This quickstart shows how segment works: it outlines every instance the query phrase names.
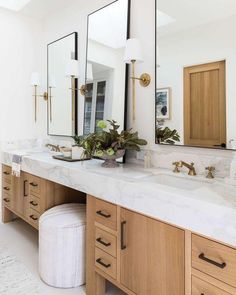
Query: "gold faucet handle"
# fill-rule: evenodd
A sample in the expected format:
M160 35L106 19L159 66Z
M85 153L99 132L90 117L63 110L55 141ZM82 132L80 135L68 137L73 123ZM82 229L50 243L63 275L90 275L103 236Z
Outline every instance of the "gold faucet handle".
M171 164L175 166L175 167L173 171L175 173L179 173L180 172L179 168L180 166L180 162L174 162Z
M208 172L208 173L206 177L210 179L213 179L214 177L213 172L214 174L215 169L216 170L214 166L210 166L205 168Z

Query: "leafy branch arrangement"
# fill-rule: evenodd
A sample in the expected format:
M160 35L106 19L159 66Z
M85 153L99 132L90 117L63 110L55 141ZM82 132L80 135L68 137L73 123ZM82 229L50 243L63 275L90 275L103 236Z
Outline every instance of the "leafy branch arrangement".
M101 131L93 133L83 136L74 136L73 138L77 146L84 148L84 157L88 158L93 156L98 157L108 156L112 156L116 155L117 151L122 150L133 150L140 151L140 146L146 145L147 141L138 137L138 132L132 132L131 133L132 129L126 131L118 132L119 126L116 121L112 120L108 120L106 121L99 121L97 125L101 130ZM106 130L108 126L107 121L110 125L109 131Z
M157 128L156 131L156 137L157 141L159 144L162 143L175 144L175 142L180 142L180 136L177 131L176 129L172 130L168 127L163 128L165 129L161 128Z

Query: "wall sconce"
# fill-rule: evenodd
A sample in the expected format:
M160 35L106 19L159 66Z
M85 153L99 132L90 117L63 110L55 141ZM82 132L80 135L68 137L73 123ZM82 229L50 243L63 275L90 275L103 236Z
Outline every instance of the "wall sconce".
M135 74L135 64L143 62L143 59L140 41L141 40L134 38L130 39L128 39L126 44L124 61L128 64L132 64L132 77L131 75L132 83L132 94L133 114L133 121L135 121L136 117L136 97L135 80L139 80L140 84L143 87L148 87L151 81L151 76L147 73L143 73L140 77L136 77Z
M48 99L48 93L46 92L45 91L43 95L38 95L37 93L37 89L39 85L40 87L40 78L39 73L35 72L33 72L31 76L31 86L35 87L34 88L34 94L33 94L35 101L35 123L37 120L37 98L39 97L43 97L43 98L46 102Z
M48 98L49 102L50 118L50 122L52 122L52 96L53 98L52 93L52 88L56 88L56 82L54 76L50 75L49 77L48 86L49 93Z
M92 82L94 78L93 77L93 67L92 63L87 63L86 76L86 82ZM80 92L82 96L85 96L88 91L87 92L87 88L86 85L82 85L80 89Z

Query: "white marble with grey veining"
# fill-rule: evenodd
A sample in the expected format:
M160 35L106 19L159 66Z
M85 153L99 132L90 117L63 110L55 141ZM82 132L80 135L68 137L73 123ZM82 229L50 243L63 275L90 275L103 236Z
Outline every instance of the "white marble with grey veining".
M163 173L167 175L173 175L172 170L162 169L153 169L145 170L141 166L130 164L121 165L119 168L112 169L102 168L99 160L70 163L54 160L49 152L30 151L26 151L27 156L23 157L22 170L35 175L66 186L76 189L121 206L146 215L215 239L229 244L236 247L236 186L226 184L223 178L210 181L206 181L202 175L196 177L195 180L202 181L202 186L192 189L191 186L186 189L176 188L150 181L156 173ZM12 154L19 151L2 152L2 164L11 165ZM184 179L188 177L185 170L178 177Z

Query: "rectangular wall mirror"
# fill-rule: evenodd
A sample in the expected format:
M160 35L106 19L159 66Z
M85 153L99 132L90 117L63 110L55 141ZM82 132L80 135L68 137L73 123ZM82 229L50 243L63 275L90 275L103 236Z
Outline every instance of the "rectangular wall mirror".
M48 44L48 117L48 135L67 136L74 136L77 132L77 80L78 62L77 41L78 37L76 32Z
M85 97L84 116L84 124L83 133L88 134L99 130L96 123L100 120L113 119L120 123L121 129L125 128L125 116L127 89L127 67L124 62L124 52L127 38L129 37L129 22L130 0L119 0L113 2L107 6L93 13L88 16L87 56L86 79L87 92Z
M197 147L228 149L236 149L236 89L235 85L236 69L236 42L234 37L234 29L236 25L236 1L232 0L225 1L221 0L156 0L156 94L155 98L156 122L156 143L181 145Z

